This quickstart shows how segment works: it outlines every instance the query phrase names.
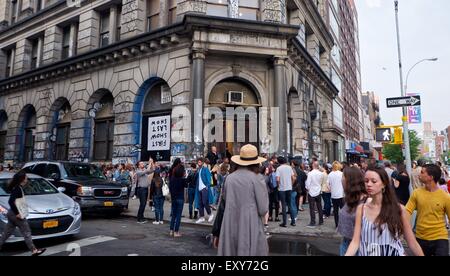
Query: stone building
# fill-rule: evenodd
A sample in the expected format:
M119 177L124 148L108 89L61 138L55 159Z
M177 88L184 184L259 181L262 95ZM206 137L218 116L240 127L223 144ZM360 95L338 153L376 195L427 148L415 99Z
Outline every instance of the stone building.
M216 144L221 152L236 154L240 145L249 141L248 136L239 138L229 122L225 123L223 136L232 140L207 143L203 141L203 128L208 122L208 112L203 116L204 111L212 107L224 111L230 107L256 108L258 113L265 108L279 108L279 117L270 115L266 123L257 116L259 132L257 143L261 150L323 160L332 160L340 131L335 127L333 120L333 101L340 92L331 81L330 54L335 42L329 31L328 1L322 0L108 0L1 0L0 6L0 161L19 164L32 160L75 160L93 162L134 162L152 157L164 162L178 156L190 160L203 153L212 144ZM278 148L266 150L262 142L274 140L275 128L279 133ZM248 125L253 119L246 117L243 122ZM230 121L236 123L234 116Z

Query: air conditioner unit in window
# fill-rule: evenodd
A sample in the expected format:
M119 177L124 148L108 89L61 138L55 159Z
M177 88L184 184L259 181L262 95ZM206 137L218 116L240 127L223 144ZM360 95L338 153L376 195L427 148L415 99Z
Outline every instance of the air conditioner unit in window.
M243 100L244 94L245 93L238 91L229 91L228 94L228 103L233 104L243 104L244 102L244 98Z

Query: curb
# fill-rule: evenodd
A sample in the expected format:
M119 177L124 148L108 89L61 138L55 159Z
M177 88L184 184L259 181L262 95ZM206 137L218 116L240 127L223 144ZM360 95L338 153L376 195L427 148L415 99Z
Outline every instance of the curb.
M268 233L271 235L276 236L284 236L292 238L293 237L319 238L332 239L341 239L343 238L339 235L334 233L318 233L296 232L284 232L270 231L269 229ZM181 221L181 225L198 227L211 229L213 225L211 224L198 224L189 222ZM122 213L120 217L132 218L136 219L138 217L135 215ZM165 223L170 223L170 221L168 220L164 220ZM150 221L152 221L155 219L146 218Z

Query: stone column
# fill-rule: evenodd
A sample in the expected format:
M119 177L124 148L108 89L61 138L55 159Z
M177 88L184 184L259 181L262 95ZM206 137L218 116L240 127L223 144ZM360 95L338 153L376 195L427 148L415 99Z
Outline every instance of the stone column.
M262 21L268 22L281 23L286 23L286 0L262 0Z
M99 43L100 14L94 10L90 10L80 15L79 24L77 53L80 54L91 51L98 47Z
M123 6L122 4L121 33L121 39L126 39L137 35L145 32L146 28L146 2L142 0L122 0Z
M27 39L19 40L16 44L15 59L13 73L14 71L14 75L19 74L28 70L30 70L31 66L31 56L32 46L31 42Z
M319 39L317 35L313 34L307 36L307 49L308 53L312 56L317 63L318 64L320 64L320 56Z
M160 4L159 23L159 27L164 27L168 25L169 21L169 1L165 0L160 0Z
M117 31L117 6L112 6L110 9L109 26L110 40L110 44L115 43L117 40L116 29Z
M87 111L83 110L72 111L72 117L70 133L70 139L68 159L75 161L89 161L89 154L90 144L92 132L92 126L93 120L87 116Z
M330 52L326 51L320 55L320 66L322 69L326 74L330 79L331 77L331 71L330 56Z
M285 71L286 69L285 65L286 57L275 57L274 64L274 107L279 108L279 123L278 121L279 135L278 152L279 154L287 152L288 137L287 136L287 123L288 125L287 116L287 99L285 75Z
M19 17L20 19L25 18L32 15L34 12L34 6L35 8L34 1L36 0L22 0L21 11L19 11Z
M185 15L191 13L202 14L206 14L207 6L207 2L204 0L177 0L177 20L178 22L183 20L184 16Z
M10 21L11 14L10 16L11 8L10 1L0 1L0 31L8 26L8 22Z
M46 65L60 60L62 52L62 34L63 32L61 28L57 26L53 26L45 29L44 44L43 57L42 64Z
M193 50L192 58L193 60L193 74L192 87L193 101L192 124L193 125L192 132L192 136L194 149L194 154L198 155L202 155L204 146L203 142L203 117L205 89L205 50Z
M69 57L75 56L77 52L77 41L78 27L78 23L72 23L70 28L69 53Z
M0 78L5 78L6 74L7 60L7 56L5 51L0 51Z
M37 62L36 67L40 67L42 65L43 61L43 55L44 37L42 36L38 38L38 43L37 48L38 46L37 58Z

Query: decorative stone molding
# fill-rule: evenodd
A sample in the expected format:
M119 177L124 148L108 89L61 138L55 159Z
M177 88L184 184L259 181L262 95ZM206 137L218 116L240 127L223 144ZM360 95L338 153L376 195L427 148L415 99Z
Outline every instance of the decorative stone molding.
M181 21L185 15L189 13L206 14L207 8L207 2L203 0L177 0L177 21Z
M262 20L266 22L282 23L286 23L286 1L284 0L263 0L262 3Z
M122 0L122 13L121 24L122 24L121 31L121 39L126 39L137 35L145 32L146 26L146 20L145 1L141 0Z

